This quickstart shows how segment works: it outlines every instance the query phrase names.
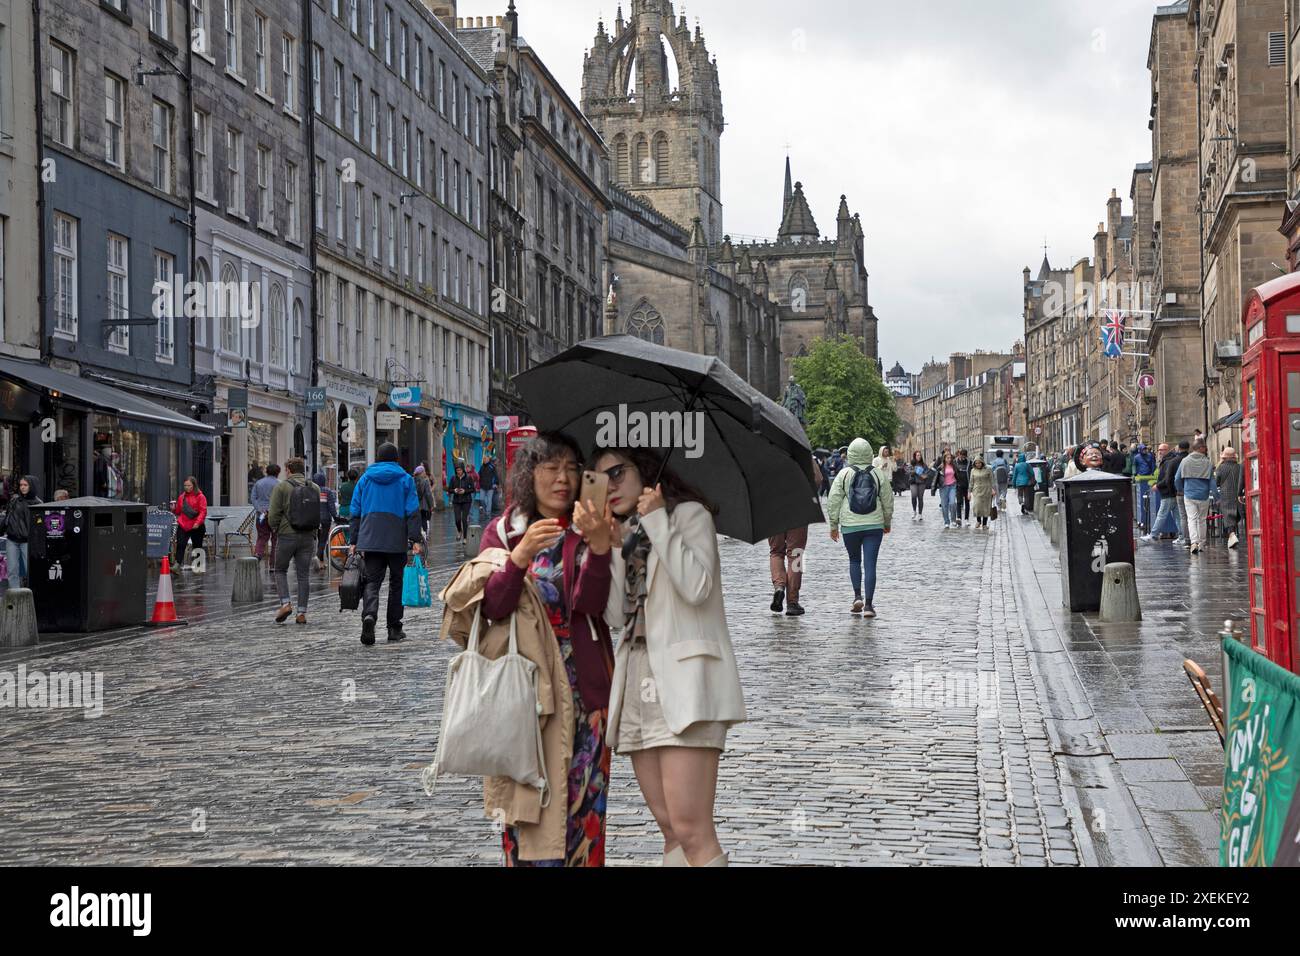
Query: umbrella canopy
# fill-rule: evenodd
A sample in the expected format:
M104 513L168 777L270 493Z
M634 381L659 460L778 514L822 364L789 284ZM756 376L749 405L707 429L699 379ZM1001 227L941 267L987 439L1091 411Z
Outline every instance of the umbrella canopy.
M787 530L823 521L809 443L801 425L789 411L759 393L718 359L659 346L630 335L615 335L585 341L514 378L538 430L565 432L589 453L603 447L649 447L670 454L669 468L700 491L719 509L715 522L720 533L752 543Z

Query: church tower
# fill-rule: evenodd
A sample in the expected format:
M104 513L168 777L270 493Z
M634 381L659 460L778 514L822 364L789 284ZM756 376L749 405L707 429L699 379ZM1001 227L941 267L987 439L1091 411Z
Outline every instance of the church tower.
M698 216L709 246L715 246L723 238L719 150L724 121L716 60L710 58L700 26L691 31L684 16L676 17L670 0L631 0L631 17L625 21L621 4L611 34L600 21L592 48L585 56L581 107L611 149L611 181L650 204L688 230Z

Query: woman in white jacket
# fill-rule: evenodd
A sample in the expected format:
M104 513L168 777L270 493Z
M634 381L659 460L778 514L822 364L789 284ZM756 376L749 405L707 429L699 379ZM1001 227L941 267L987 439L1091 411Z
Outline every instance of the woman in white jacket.
M728 727L745 719L743 696L723 604L720 563L712 507L667 469L654 489L647 486L659 471L659 459L651 452L637 449L600 452L594 467L609 476L609 508L622 549L614 548L606 622L623 631L618 647L609 710L608 742L617 752L629 754L643 794L664 836L664 866L727 866L714 826L714 803L719 762Z

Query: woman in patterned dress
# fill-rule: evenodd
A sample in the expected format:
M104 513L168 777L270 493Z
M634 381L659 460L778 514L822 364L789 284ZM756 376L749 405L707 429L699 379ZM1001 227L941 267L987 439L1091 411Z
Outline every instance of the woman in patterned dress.
M507 825L502 836L507 866L604 866L606 798L612 754L604 742L614 658L608 628L603 619L610 587L611 524L608 518L585 514L575 503L581 474L578 449L566 436L544 433L519 450L508 480L510 505L507 514L484 530L482 549L499 548L510 551L510 560L487 581L482 611L492 621L505 619L516 609L525 578L534 584L546 608L573 695L575 725L572 757L569 764L566 851L563 860L521 861L516 828Z

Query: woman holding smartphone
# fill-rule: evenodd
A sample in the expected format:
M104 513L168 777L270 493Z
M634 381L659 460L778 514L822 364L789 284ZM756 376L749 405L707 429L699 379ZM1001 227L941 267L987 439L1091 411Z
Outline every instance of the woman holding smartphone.
M575 506L580 480L579 451L568 437L543 433L521 448L508 477L511 510L484 530L482 548L508 550L510 558L486 582L482 606L483 614L492 621L505 620L517 610L524 586L535 587L547 612L572 693L574 716L571 757L568 762L567 808L564 859L522 860L518 833L512 825L504 828L503 843L508 866L604 866L606 798L611 758L605 739L613 659L609 631L602 618L608 603L613 522L608 514L597 516ZM565 791L552 780L557 802Z
M654 488L648 486L660 471L660 458L645 449L600 452L593 468L608 476L608 509L615 541L606 622L624 630L618 647L610 702L608 742L617 752L629 754L645 800L664 836L664 866L725 866L729 863L715 832L714 807L719 762L729 727L746 719L743 696L725 614L713 507L667 468Z

